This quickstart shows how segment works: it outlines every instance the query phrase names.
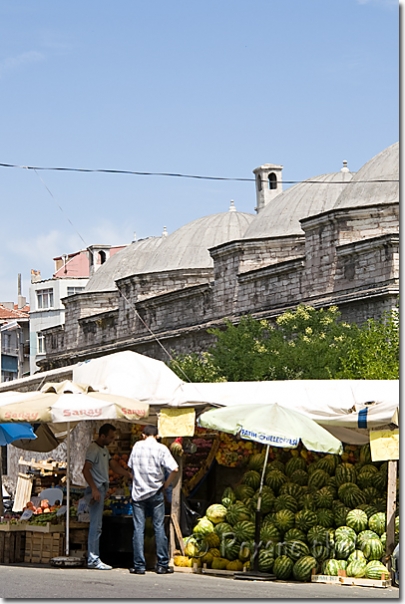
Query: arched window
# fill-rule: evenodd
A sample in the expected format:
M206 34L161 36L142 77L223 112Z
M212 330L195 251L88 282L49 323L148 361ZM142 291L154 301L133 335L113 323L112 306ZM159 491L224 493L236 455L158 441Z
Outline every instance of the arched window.
M276 174L272 173L270 173L268 179L268 181L269 189L274 190L272 189L277 189L277 179Z
M257 187L258 191L260 191L262 190L262 186L261 175L259 174L258 173L256 177Z
M106 260L106 254L105 252L101 250L98 254L99 260L99 264L104 264Z

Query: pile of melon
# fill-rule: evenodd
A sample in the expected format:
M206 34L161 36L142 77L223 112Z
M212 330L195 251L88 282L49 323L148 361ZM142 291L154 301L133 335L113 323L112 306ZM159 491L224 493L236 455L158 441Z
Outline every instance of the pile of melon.
M348 456L319 455L310 463L305 451L281 452L266 467L261 506L262 515L258 559L259 571L272 573L282 580L310 581L312 572L338 576L339 570L345 570L348 577L376 579L389 578L389 572L383 562L386 543L386 498L388 463L372 464L369 445L356 448L356 456L351 456L352 461L343 461ZM250 456L244 475L237 486L224 488L221 503L210 505L204 517L198 521L191 536L185 539L185 556L175 556L174 563L180 566L206 566L216 569L237 571L254 566L255 513L262 470L264 465L264 453ZM395 538L399 541L399 514L395 520Z

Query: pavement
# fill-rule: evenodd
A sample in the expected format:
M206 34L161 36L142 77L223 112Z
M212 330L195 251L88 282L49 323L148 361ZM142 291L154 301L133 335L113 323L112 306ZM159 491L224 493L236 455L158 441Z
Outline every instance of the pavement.
M142 576L129 574L128 569L114 568L109 571L101 571L84 568L56 568L48 566L19 563L21 564L0 565L0 596L3 600L14 599L91 599L95 598L111 600L124 599L181 599L185 600L228 599L269 599L273 600L314 598L325 599L346 599L399 598L399 589L395 587L383 588L371 588L337 585L274 581L250 581L228 578L177 572L170 575L158 575L151 571Z

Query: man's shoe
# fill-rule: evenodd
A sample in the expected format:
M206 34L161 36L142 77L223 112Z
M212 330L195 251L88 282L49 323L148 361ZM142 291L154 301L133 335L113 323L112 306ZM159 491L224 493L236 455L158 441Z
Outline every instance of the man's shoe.
M93 563L87 565L87 568L91 569L104 570L111 570L112 568L113 567L104 563L100 560L99 562Z
M129 571L131 574L135 574L144 575L145 573L145 569L135 568L130 568Z
M157 574L170 574L174 572L174 569L171 567L157 566L156 571Z

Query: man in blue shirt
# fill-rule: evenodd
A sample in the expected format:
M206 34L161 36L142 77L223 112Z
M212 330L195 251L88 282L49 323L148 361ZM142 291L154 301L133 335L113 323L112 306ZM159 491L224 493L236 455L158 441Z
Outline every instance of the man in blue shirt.
M168 544L164 526L165 507L164 500L164 492L169 486L178 472L178 465L167 447L157 441L157 428L149 424L143 428L142 440L135 443L128 462L129 467L133 473L132 490L133 526L134 524L133 543L134 567L129 570L134 574L145 574L144 540L145 518L147 512L151 512L156 542L157 563L156 572L163 575L174 571L169 567ZM165 471L167 476L165 480Z
M84 495L89 504L90 521L88 539L88 568L103 570L110 570L112 567L102 562L99 556L99 543L102 530L102 521L105 497L109 486L109 467L118 474L132 479L131 473L124 469L114 460L111 457L107 447L114 441L116 429L113 425L108 423L101 426L97 440L92 443L87 450L83 472L84 477L89 486L86 489Z

